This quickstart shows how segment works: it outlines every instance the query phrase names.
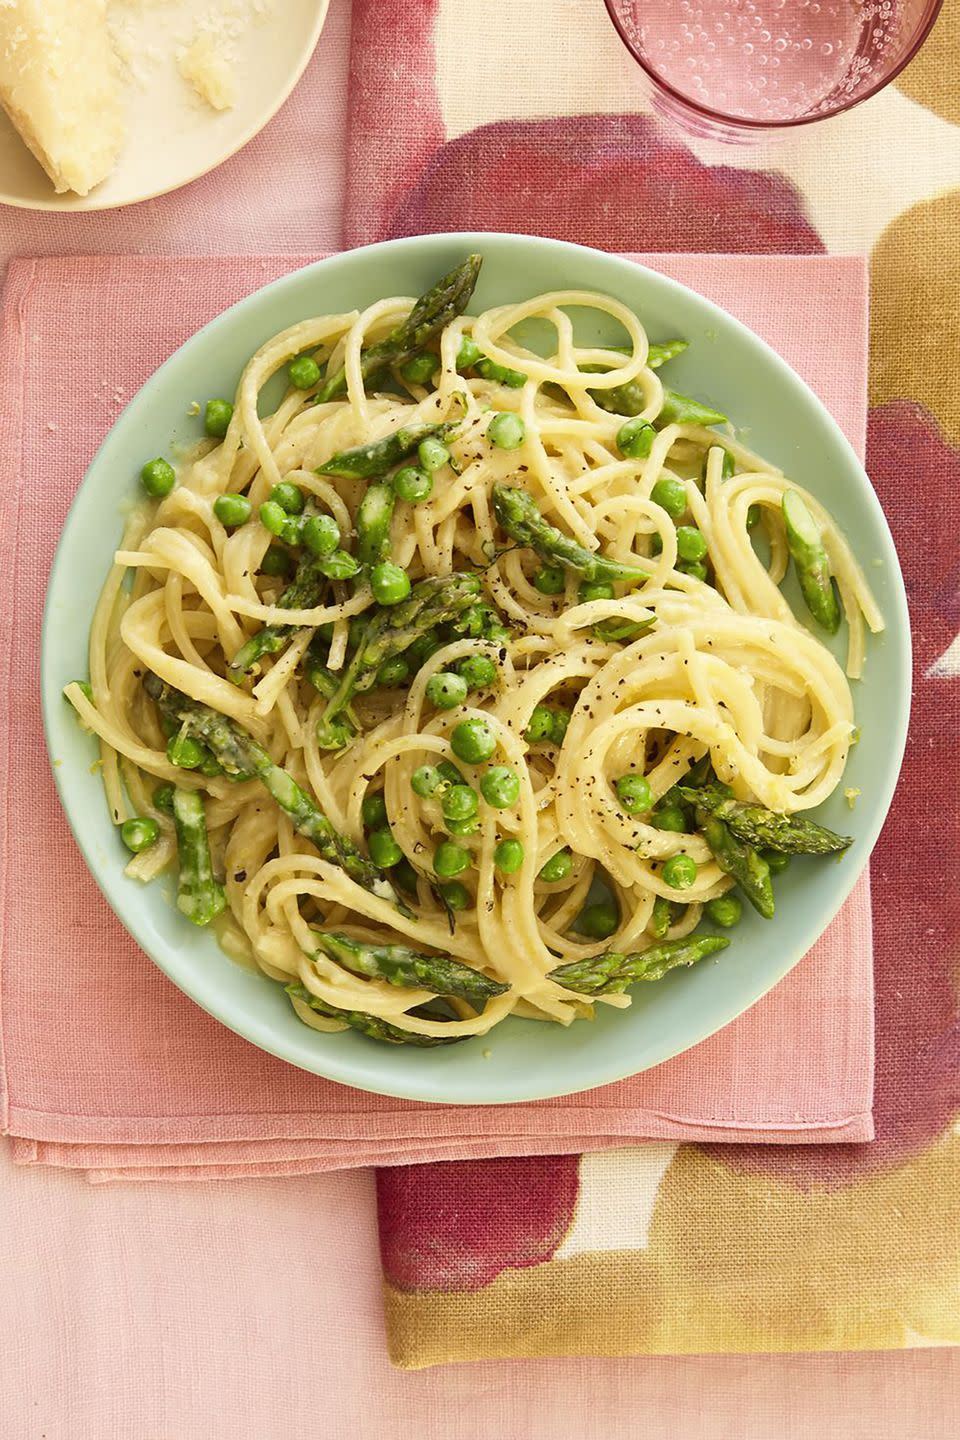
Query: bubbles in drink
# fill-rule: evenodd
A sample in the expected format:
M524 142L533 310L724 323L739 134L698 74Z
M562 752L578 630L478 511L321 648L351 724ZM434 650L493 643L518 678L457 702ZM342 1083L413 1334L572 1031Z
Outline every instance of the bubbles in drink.
M716 108L734 117L774 123L807 116L834 106L839 96L851 96L870 81L875 61L897 36L901 20L900 0L656 0L623 0L618 9L624 28L660 80L674 91L707 108Z

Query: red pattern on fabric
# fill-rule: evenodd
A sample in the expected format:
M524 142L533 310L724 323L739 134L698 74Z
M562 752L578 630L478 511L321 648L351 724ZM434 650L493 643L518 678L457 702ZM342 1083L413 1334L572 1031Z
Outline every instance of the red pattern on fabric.
M381 1251L385 1275L396 1287L407 1290L474 1291L489 1285L503 1270L537 1265L552 1258L572 1222L577 1193L579 1156L513 1158L397 1167L378 1171L377 1180Z
M430 158L443 143L445 134L436 90L432 32L439 0L353 0L349 106L349 180L345 235L346 245L364 244L378 238L388 217L416 182ZM401 122L396 111L402 98L404 117Z
M433 157L413 190L396 207L380 233L386 237L472 229L534 233L615 251L742 253L823 253L825 246L805 215L802 197L788 180L774 173L705 165L655 120L648 116L599 114L534 121L503 121L480 127L443 146Z

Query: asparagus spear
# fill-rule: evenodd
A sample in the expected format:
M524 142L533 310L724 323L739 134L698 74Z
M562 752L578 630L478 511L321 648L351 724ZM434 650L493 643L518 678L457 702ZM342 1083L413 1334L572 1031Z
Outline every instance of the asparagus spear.
M807 818L776 813L758 804L739 802L727 795L721 787L709 786L696 790L690 790L681 785L680 792L685 799L692 801L724 823L736 837L751 845L787 853L824 854L842 851L852 843L852 837L842 836Z
M364 381L383 367L401 365L443 331L447 324L466 310L476 285L482 261L481 255L471 254L459 265L446 274L416 302L409 315L384 339L363 351L360 358L360 369ZM326 403L346 389L346 371L342 368L332 375L327 376L317 395L318 403Z
M300 560L293 581L282 593L276 603L279 607L287 609L310 608L319 604L328 577L324 568L330 556L323 559L306 552ZM227 668L227 676L237 683L253 669L263 655L272 655L282 650L297 627L290 625L267 625L250 637L233 657Z
M263 746L232 720L209 707L191 699L151 674L144 681L147 691L156 701L162 713L171 716L196 738L202 739L228 774L258 777L278 805L290 818L296 830L314 843L323 859L343 869L348 876L375 896L403 907L386 875L359 851L349 839L339 834L329 820L286 770L275 763Z
M614 561L602 555L587 550L548 522L543 516L533 498L525 491L519 488L496 485L493 490L493 505L495 516L502 529L518 544L534 549L547 563L559 564L583 577L587 581L624 581L638 583L649 578L647 572L638 567Z
M406 1044L426 1048L455 1043L468 1037L461 1034L449 1037L419 1034L405 1030L379 1017L363 1012L343 1010L328 1004L300 984L288 984L285 988L288 995L305 1003L319 1013L340 1021L372 1038L398 1044ZM420 1007L410 1012L413 1015L421 1015Z
M333 672L313 653L311 648L307 653L303 669L304 677L327 701L335 694L339 684L339 677ZM342 749L348 745L361 728L350 706L347 706L341 716L330 725L330 749Z
M729 946L729 938L713 936L688 936L680 939L665 941L639 953L627 954L612 952L568 963L549 972L548 978L568 989L589 995L621 993L637 981L658 981L670 970L679 966L689 966Z
M800 494L793 490L787 490L783 496L782 509L788 547L794 560L798 579L807 608L816 621L831 634L835 634L840 624L840 610L833 584L827 555L818 525Z
M330 729L355 694L369 690L375 684L377 672L385 661L404 652L434 626L451 621L475 601L481 587L478 576L465 572L456 572L448 577L431 577L414 584L407 599L392 607L382 607L374 613L355 652L327 706L318 727L318 742L327 749L331 738Z
M662 409L653 423L661 428L671 423L710 426L726 422L728 417L692 398L664 387L664 401Z
M367 487L356 514L357 546L357 557L362 565L371 566L388 557L390 544L390 527L394 509L395 497L392 487L385 483L376 483Z
M657 369L688 348L689 341L681 339L675 339L658 344L653 342L649 347L646 364L651 369Z
M358 941L340 933L323 933L315 931L319 945L326 954L352 973L372 979L381 979L401 988L424 988L443 996L455 996L466 1000L478 1013L482 1011L488 999L506 992L510 986L494 980L444 954L420 953L399 945L374 945Z
M775 905L769 866L756 849L733 834L726 824L699 805L697 811L697 822L718 865L736 881L752 905L763 918L773 918Z
M414 453L425 439L432 437L442 439L452 432L458 422L431 423L419 421L402 427L379 439L336 453L316 470L317 474L343 478L370 479L385 475L389 470Z
M172 811L179 857L179 873L177 903L178 910L197 926L207 925L224 910L226 903L224 891L213 875L203 799L198 791L176 787L173 792Z
M606 411L632 418L641 413L646 402L642 387L636 379L610 389L591 389L587 392L595 402ZM689 342L682 340L675 340L659 344L650 344L646 363L648 368L657 369L687 348ZM584 373L602 373L611 367L597 364L589 364L581 367Z
M672 914L671 903L666 897L657 896L654 901L651 918L650 927L655 938L661 940L666 934L672 922Z

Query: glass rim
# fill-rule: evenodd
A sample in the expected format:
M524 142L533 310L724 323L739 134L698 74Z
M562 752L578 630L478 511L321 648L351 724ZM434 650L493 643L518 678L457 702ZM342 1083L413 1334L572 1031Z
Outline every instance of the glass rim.
M655 72L642 56L626 33L619 14L619 0L603 0L608 15L627 51L648 77L655 89L669 96L679 105L708 122L728 128L761 132L795 128L840 115L869 99L892 82L914 58L927 38L946 0L926 0L925 11L905 54L888 75L856 97L827 110L787 120L762 120L740 117L700 104L681 92Z

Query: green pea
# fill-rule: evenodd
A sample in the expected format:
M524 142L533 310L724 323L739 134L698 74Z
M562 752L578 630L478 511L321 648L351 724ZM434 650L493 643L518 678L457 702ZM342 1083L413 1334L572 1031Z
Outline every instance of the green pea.
M620 919L617 906L609 901L587 905L583 910L574 925L574 929L588 938L607 939L618 929Z
M664 477L657 481L651 492L651 500L665 510L672 519L677 520L687 511L687 500L686 489L682 482L674 478Z
M503 366L483 355L474 365L477 374L487 380L503 384L511 388L521 388L526 382L526 375L509 367Z
M416 896L418 887L418 876L415 869L405 857L393 868L392 879L405 893Z
M396 841L388 827L382 827L371 832L368 837L367 844L370 857L374 864L383 869L391 868L404 858L402 849Z
M288 516L294 516L302 514L305 506L305 498L301 489L292 482L282 481L272 487L270 492L269 501L279 505Z
M260 563L260 568L262 573L269 576L279 577L288 575L292 568L292 561L287 551L281 545L271 544L265 553Z
M250 519L252 512L252 506L250 501L246 496L235 493L226 493L217 497L213 507L215 516L226 529L233 529L243 525Z
M617 446L625 457L635 459L646 458L650 454L656 435L654 427L648 422L640 417L634 417L620 427L616 439Z
M700 530L692 526L679 526L676 532L678 557L686 562L695 563L703 560L707 554L707 542Z
M222 438L226 435L234 410L233 404L225 399L216 398L206 401L204 416L204 427L207 435L216 438Z
M478 811L479 801L476 791L468 785L458 784L447 789L441 798L441 811L446 820L460 823L472 820Z
M762 513L761 507L758 503L753 503L748 507L746 519L747 529L753 529L760 522Z
M302 514L288 516L280 536L284 543L291 546L300 546L303 542L303 531L305 527L307 517Z
M426 687L426 699L439 709L445 710L455 708L466 700L468 689L467 681L460 675L450 671L440 671L430 677Z
M404 655L398 655L389 659L382 664L377 672L377 684L384 688L395 688L405 683L410 678L410 666Z
M494 684L497 676L497 668L495 662L486 655L472 655L464 658L458 665L458 672L465 681L469 690L477 690L488 688Z
M527 727L523 733L523 738L529 743L534 743L550 738L553 729L554 717L553 709L544 704L536 704Z
M334 580L342 580L352 578L359 573L360 567L359 563L354 556L343 550L338 550L323 559L320 568L325 575ZM407 586L409 591L409 580Z
M387 827L388 819L384 796L382 791L368 793L363 800L361 810L362 820L365 828L369 830L375 830Z
M723 479L730 479L735 473L735 464L733 456L728 450L724 450L721 471L721 475Z
M494 415L487 428L486 435L491 444L501 449L510 450L518 449L523 443L525 436L525 426L521 417L513 412L501 412Z
M651 818L650 822L654 827L664 831L683 833L687 831L687 820L683 810L679 805L667 804L658 809Z
M152 802L155 807L165 813L173 814L174 785L168 782L157 785L152 794Z
M503 840L496 845L494 852L494 863L496 868L506 875L516 874L522 866L524 859L524 848L521 842L513 838Z
M481 792L485 801L491 806L498 809L511 807L516 804L520 794L520 782L518 774L513 768L506 766L493 766L483 774L480 784Z
M418 449L418 457L421 468L429 474L433 473L449 463L451 457L449 449L440 441L433 437L429 437L420 442Z
M560 708L552 710L550 733L549 737L553 744L562 746L571 717L569 712Z
M691 887L696 881L698 870L697 864L692 857L682 853L671 857L665 863L661 872L664 883L674 889L686 889Z
M707 916L713 923L726 928L734 927L740 921L742 914L742 903L736 895L727 894L713 899L706 903L705 909Z
M616 779L615 788L622 807L629 814L638 814L650 810L653 804L653 796L649 782L644 776L637 774L628 774Z
M422 765L413 772L410 782L413 792L422 798L430 798L446 783L438 768L430 765Z
M766 862L772 874L780 873L787 868L790 862L790 855L788 854L767 849L761 852L763 858Z
M400 373L403 379L410 383L424 385L428 384L432 378L439 365L438 357L428 352L423 352L412 357L400 366Z
M393 488L397 497L412 504L417 504L427 499L431 495L433 487L433 478L423 470L412 466L405 466L396 472L393 478Z
M270 534L280 537L288 518L287 513L279 502L271 499L261 504L259 511L259 518L261 523Z
M437 770L440 775L443 782L448 785L466 784L465 778L458 768L448 760L444 759L437 764Z
M407 653L413 670L418 670L443 644L438 635L436 630L430 629L423 634L408 648Z
M573 869L573 859L570 850L566 848L560 850L547 860L539 872L538 879L548 883L555 883L567 878Z
M455 727L450 738L453 751L458 758L468 763L478 764L490 759L496 750L497 744L496 734L488 721L480 718L472 718L461 722Z
M454 836L468 836L477 832L479 828L479 821L475 816L468 819L460 821L454 820L446 820L445 824L449 833Z
M312 357L304 355L297 358L290 363L288 370L290 384L295 388L306 390L311 388L317 384L320 378L320 367Z
M474 340L469 336L463 336L459 348L456 359L456 369L461 371L473 368L481 357L482 353Z
M207 754L201 762L199 769L202 774L208 778L214 778L223 774L223 767L217 758L211 754Z
M371 588L375 599L381 606L390 606L400 603L410 594L411 582L406 572L392 561L381 561L373 567L370 577Z
M324 514L309 517L304 524L302 535L305 546L315 555L322 558L332 555L338 548L341 538L340 528L332 516Z
M199 768L207 754L206 747L191 737L185 736L178 732L169 739L166 749L167 757L171 764L184 769L195 769Z
M565 572L561 567L548 565L540 568L533 577L533 584L539 593L549 596L559 595L564 592L566 583Z
M686 574L702 583L706 583L709 573L706 565L702 562L687 562L679 567L682 573Z
M452 841L442 841L434 851L433 867L436 874L442 878L451 878L463 872L471 863L471 854L468 850Z
M141 483L147 494L153 498L163 498L171 492L176 482L176 475L174 470L167 460L160 456L145 463L141 469L140 476Z
M439 886L440 892L448 908L456 913L468 909L472 902L470 893L463 884L457 881L449 881Z
M136 854L141 852L152 846L159 839L160 828L156 820L151 817L138 817L129 818L121 825L121 838L129 850Z
M614 598L614 587L610 582L602 581L595 581L589 582L585 581L578 586L578 597L581 602L585 602L610 599Z
M89 681L83 680L70 682L78 685L87 700L93 705L94 699L93 688Z
M654 532L651 536L651 555L656 556L661 555L663 547L662 538L659 532Z

